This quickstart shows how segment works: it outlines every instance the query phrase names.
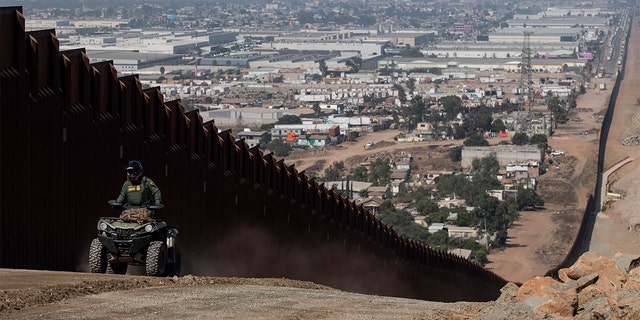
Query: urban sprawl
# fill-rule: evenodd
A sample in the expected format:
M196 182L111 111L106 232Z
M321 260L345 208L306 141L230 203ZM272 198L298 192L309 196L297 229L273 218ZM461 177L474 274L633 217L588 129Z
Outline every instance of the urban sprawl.
M24 5L27 30L55 29L61 51L84 48L90 62L111 61L119 75L136 74L145 88L158 87L167 100L180 99L186 111L197 110L205 121L214 120L219 129L233 128L235 137L284 157L293 149L324 148L365 137L359 145L366 149L375 147L372 142L367 143L366 132L399 128L398 142L502 137L552 136L555 126L564 122L578 95L608 89L602 79L615 77L623 64L633 4L622 1L551 2L499 1L232 1L89 1L51 1L52 8ZM564 156L564 152L526 143L491 146L466 142L460 153L461 172L479 171L475 159L492 156L499 162L503 185L486 193L502 201L523 189L534 191L545 157ZM376 213L384 207L383 202L414 186L431 184L443 172L419 176L411 171L411 155L403 152L387 160L388 176L383 180L344 181L344 175L314 172L321 180ZM432 233L445 230L449 237L478 239L479 228L499 237L501 228L473 222L456 224L456 215L477 211L477 199L458 199L455 194L429 194L439 208L458 208L441 219L425 218L425 205L403 206ZM376 164L371 161L366 169L372 173Z

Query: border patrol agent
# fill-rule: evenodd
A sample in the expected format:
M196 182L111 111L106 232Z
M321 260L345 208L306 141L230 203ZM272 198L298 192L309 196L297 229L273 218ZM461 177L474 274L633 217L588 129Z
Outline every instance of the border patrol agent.
M162 199L160 190L156 184L152 180L145 176L143 176L143 170L142 165L139 161L133 160L130 161L125 169L127 178L116 201L123 204L126 203L136 206L151 205L157 205L162 204Z

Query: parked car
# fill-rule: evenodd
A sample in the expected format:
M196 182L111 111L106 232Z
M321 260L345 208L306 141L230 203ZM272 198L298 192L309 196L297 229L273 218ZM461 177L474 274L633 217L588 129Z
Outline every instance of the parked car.
M565 154L564 151L558 150L556 150L552 152L549 154L555 157L556 156L561 156Z

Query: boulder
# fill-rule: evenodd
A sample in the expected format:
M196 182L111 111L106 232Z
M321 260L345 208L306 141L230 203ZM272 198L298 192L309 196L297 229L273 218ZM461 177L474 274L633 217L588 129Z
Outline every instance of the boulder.
M563 282L568 282L570 281L579 279L582 275L582 274L570 268L565 268L558 270L558 278Z
M571 278L575 280L575 276L580 275L580 277L597 272L599 275L599 280L606 279L610 281L616 281L622 283L626 282L626 273L612 259L600 255L594 252L586 252L576 261L577 262L568 269L572 269Z
M535 277L523 284L518 291L516 300L522 301L534 310L539 312L558 315L566 317L570 317L575 314L578 304L578 296L575 287L566 287L560 282L548 277Z
M587 252L582 255L572 266L558 270L558 277L559 281L550 277L536 277L526 282L519 288L515 297L515 302L521 301L533 310L537 312L548 316L571 317L575 319L640 319L640 300L637 295L640 290L640 268L634 268L640 265L640 261L634 257L618 254L612 259L600 255L594 252ZM501 301L508 302L508 291L505 285Z
M504 303L517 302L516 298L519 288L515 283L511 282L509 282L502 288L501 289L501 294L499 298L496 300L499 302L506 302Z
M631 270L630 270L627 277L627 281L623 286L624 289L631 290L640 290L640 268L636 268Z
M618 252L614 255L613 260L624 272L628 272L632 269L636 267L637 267L639 260L638 262L637 256L632 256L624 254L620 252Z

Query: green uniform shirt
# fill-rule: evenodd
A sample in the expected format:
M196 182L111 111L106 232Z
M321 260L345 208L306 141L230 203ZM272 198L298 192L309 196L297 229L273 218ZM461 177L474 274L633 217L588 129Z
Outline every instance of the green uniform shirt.
M135 181L130 181L128 180L124 183L120 193L116 201L120 203L127 203L138 206L143 205L162 204L162 199L160 190L153 181L145 176L144 176Z

